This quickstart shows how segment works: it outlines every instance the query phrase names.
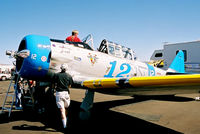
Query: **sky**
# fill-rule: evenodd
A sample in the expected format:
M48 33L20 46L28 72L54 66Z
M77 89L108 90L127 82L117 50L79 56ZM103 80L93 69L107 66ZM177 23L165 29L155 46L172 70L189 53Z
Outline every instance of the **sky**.
M173 43L200 40L200 0L0 0L0 64L11 64L13 60L4 54L6 50L17 50L20 42L27 35L32 34L48 36L53 39L64 39L71 34L71 30L78 30L80 39L84 38L87 34L92 34L94 42L94 47L98 48L102 40L106 39L123 45L132 48L135 52L138 58L143 61L149 61L151 56L156 49L163 49L164 42Z

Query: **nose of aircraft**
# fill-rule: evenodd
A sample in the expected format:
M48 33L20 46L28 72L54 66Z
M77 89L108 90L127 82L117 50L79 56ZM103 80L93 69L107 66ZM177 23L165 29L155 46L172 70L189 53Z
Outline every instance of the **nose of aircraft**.
M46 75L46 74L48 71L50 62L51 54L51 45L50 38L45 36L33 35L28 35L23 38L16 53L16 70L22 77L27 78L41 78Z

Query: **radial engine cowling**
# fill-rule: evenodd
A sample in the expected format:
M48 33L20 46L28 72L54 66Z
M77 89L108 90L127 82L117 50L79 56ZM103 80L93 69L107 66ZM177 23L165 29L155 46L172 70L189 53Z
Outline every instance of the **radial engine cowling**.
M51 52L51 42L49 37L36 35L28 35L23 38L19 46L18 51L19 53L25 51L23 50L29 51L29 56L28 56L25 58L21 57L17 57L16 62L16 71L22 76L20 77L31 79L36 79L43 78L47 73L49 69L50 64Z

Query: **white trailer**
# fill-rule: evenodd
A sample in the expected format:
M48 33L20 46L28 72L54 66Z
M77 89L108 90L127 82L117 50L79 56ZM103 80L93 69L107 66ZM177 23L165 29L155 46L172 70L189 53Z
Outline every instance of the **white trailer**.
M186 42L170 44L166 44L164 45L164 49L160 50L155 50L150 59L153 60L158 60L163 59L164 61L164 65L163 69L167 69L176 55L179 50L182 50L184 52L185 60L184 58L185 64L185 68L186 72L199 73L200 73L200 41L192 41L190 42Z
M11 78L11 74L13 68L14 70L14 66L13 65L5 64L0 64L0 80L6 80Z
M5 74L10 73L11 73L11 69L14 69L14 65L6 64L0 64L0 73L7 73Z

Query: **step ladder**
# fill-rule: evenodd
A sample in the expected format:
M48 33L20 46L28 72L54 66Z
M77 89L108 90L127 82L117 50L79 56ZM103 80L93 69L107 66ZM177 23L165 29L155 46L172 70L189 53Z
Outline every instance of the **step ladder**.
M3 112L8 111L8 117L10 117L12 110L15 98L15 91L14 87L15 83L15 79L14 75L11 79L7 92L5 97L4 102L2 106L1 113L5 113ZM11 97L11 103L9 103L7 99L9 98L7 97ZM20 76L18 75L16 83L18 83Z

